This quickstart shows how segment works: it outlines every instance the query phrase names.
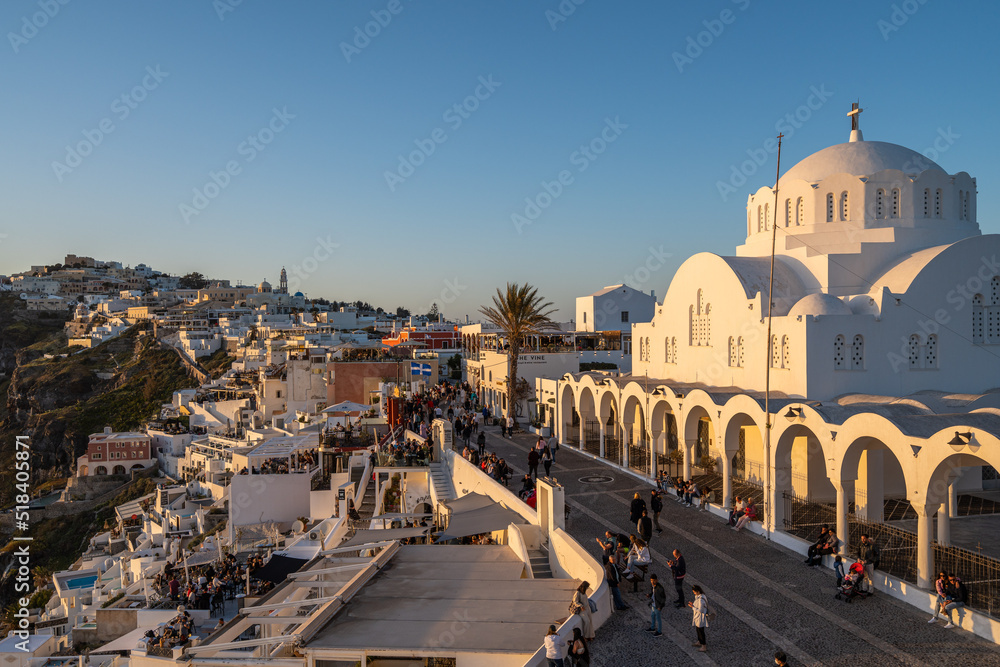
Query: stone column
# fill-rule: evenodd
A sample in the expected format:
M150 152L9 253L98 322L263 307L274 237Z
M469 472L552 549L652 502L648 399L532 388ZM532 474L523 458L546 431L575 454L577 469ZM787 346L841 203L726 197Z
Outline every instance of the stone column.
M949 476L948 498L948 516L954 518L958 516L957 489L955 482L957 475L953 475Z
M934 563L931 536L931 509L926 505L913 503L912 507L918 516L917 545L917 586L924 589L932 589Z
M697 439L684 439L683 478L688 481L691 477L693 449L697 443Z
M601 458L605 458L605 424L600 422L599 439L599 454Z
M947 501L941 504L937 512L938 525L937 526L937 542L943 546L948 546L951 544L950 531L950 520L949 511L950 503Z
M848 519L848 498L849 494L853 494L854 480L841 480L843 481L833 483L836 489L836 528L837 536L840 540L840 549L839 553L846 554L849 548L850 538Z
M728 509L732 507L732 459L724 449L721 468L722 480L722 487L723 507Z
M581 450L584 449L585 437L586 436L585 429L585 424L586 422L585 417L581 412L580 416L579 433L579 445Z
M620 462L625 468L629 468L629 457L630 453L629 449L632 442L632 436L634 432L634 425L632 424L626 425L622 423L622 432L621 453L622 451Z

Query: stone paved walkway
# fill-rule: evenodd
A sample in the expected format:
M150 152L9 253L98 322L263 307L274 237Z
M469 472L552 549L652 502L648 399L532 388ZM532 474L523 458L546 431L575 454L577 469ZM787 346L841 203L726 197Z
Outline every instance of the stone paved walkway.
M643 631L650 621L642 584L638 596L627 583L621 590L630 610L616 613L602 628L592 647L593 666L697 665L773 665L773 653L780 648L787 653L791 665L964 666L1000 666L1000 648L972 634L927 623L929 615L882 594L850 604L835 599L834 574L829 570L805 567L800 556L750 533L734 533L721 519L667 499L659 521L665 532L653 536L651 547L654 562L649 571L660 574L670 600L674 591L665 562L672 549L681 549L687 564L687 597L691 600L690 585L700 583L719 616L707 631L709 651L701 654L691 646L695 638L690 609L679 610L668 604L663 613L664 635L656 639ZM565 447L557 453L551 476L564 486L571 513L566 529L596 557L601 553L595 539L609 529L628 534L636 531L628 520L630 499L637 490L647 502L652 485ZM501 439L498 429L488 428L488 449L503 457L519 477L527 471L527 452L537 437L519 434L512 439ZM580 478L598 475L614 478L606 483L581 483ZM520 487L516 476L511 483L512 490Z

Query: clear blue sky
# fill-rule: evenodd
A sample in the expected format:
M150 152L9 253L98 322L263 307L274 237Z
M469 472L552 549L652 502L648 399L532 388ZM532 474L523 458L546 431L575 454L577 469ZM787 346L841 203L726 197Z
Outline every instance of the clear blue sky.
M0 199L0 274L61 260L66 252L253 283L277 278L282 265L304 270L297 287L308 295L424 311L435 301L451 318L474 314L499 284L529 281L571 318L574 297L625 280L662 298L677 265L696 251L731 254L745 234L744 200L750 191L773 182L774 156L724 199L717 185L776 133L776 122L824 92L784 141L783 166L848 137L850 102L861 98L864 136L924 151L951 129L937 162L950 172L969 171L980 184L978 218L984 233L998 233L997 92L997 5L950 2L768 3L752 0L687 3L558 0L448 3L413 0L367 2L169 2L12 0L0 4L0 86L3 90ZM559 195L529 224L517 229L510 216L526 214L526 196L548 204L542 182ZM398 163L418 147L435 147L411 173ZM356 38L375 11L386 24L367 42ZM603 133L610 141L600 155L577 152ZM462 115L450 109L478 91ZM576 8L564 21L555 19L560 6ZM675 54L690 49L691 60L678 64ZM66 156L82 143L83 157Z

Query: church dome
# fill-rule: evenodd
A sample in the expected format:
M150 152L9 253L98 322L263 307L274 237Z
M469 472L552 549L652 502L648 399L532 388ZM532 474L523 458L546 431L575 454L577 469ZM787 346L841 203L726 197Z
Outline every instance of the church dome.
M893 169L908 173L919 173L929 169L944 171L939 165L914 150L895 144L877 141L852 141L827 147L801 160L781 177L785 180L803 180L809 182L818 182L829 176L842 173L860 176L871 175L884 170Z
M823 293L815 293L806 296L799 300L790 310L788 314L789 317L804 316L810 316L849 315L853 314L852 309L842 300L834 296Z
M272 291L272 287L270 283L265 280L259 284L258 289L258 293L269 293Z

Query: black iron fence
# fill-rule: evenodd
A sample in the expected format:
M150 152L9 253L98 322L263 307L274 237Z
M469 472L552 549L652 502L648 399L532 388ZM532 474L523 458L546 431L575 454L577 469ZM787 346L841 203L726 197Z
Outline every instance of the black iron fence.
M1000 615L1000 560L964 548L933 543L932 579L940 571L956 574L967 585L969 596L968 607L996 616ZM861 535L866 535L876 543L880 552L879 570L904 581L917 583L917 534L891 524L867 520L854 514L848 514L849 552L856 556ZM826 524L836 528L836 506L808 501L787 492L783 494L785 531L808 540L814 540L818 535L820 526Z
M628 461L630 469L646 474L650 474L650 457L649 444L645 442L640 442L628 446Z

